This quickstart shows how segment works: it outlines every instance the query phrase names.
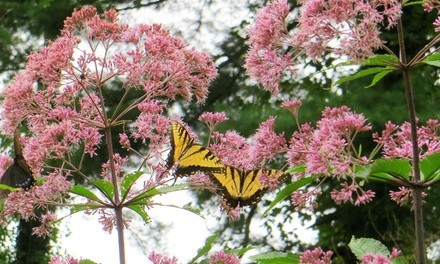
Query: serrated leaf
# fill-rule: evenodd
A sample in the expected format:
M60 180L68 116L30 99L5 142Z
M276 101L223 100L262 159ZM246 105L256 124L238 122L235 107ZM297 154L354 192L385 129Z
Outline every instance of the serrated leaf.
M349 246L351 250L357 258L357 259L361 260L364 255L368 253L377 255L378 254L385 255L383 256L388 256L390 255L388 250L380 241L370 238L360 238L356 239L355 237L352 237L351 242L350 240Z
M136 171L125 176L122 182L121 183L121 192L122 196L125 196L127 191L132 187L132 186L139 178L139 177L144 173L140 171Z
M429 155L421 160L420 162L421 180L425 181L438 180L440 177L440 153L435 153L430 155Z
M101 202L103 201L94 194L96 193L94 193L85 187L80 185L73 185L70 189L69 191L73 193L83 197L87 199L99 202Z
M369 85L364 88L369 88L373 86L387 75L392 72L394 71L390 69L391 70L385 70L375 75L370 85Z
M127 207L132 210L136 213L142 218L145 223L149 223L151 219L150 218L147 212L145 211L143 206L139 205L131 205Z
M390 66L393 64L397 64L399 61L399 59L395 56L388 54L384 54L380 55L375 55L368 58L362 65L367 66Z
M202 256L208 253L211 249L213 244L216 240L218 238L219 234L216 233L206 239L205 244L202 248L199 249L197 255L189 262L191 263L195 263L196 260Z
M275 198L271 203L268 208L264 213L265 216L277 203L278 203L283 200L287 197L291 195L293 191L295 191L304 186L312 182L316 179L317 176L308 176L310 177L305 177L300 179L300 180L293 182L289 184L280 191Z
M369 75L376 74L377 74L385 70L389 70L391 68L385 67L371 67L373 68L369 68L361 70L354 74L349 76L343 77L338 80L334 83L333 82L332 86L335 86L343 83L361 78Z
M266 252L264 253L258 254L250 257L251 259L257 263L264 264L281 264L290 263L292 264L299 263L299 255L290 253L272 252Z
M97 180L92 183L110 200L113 199L114 195L114 188L113 184L109 181L103 180Z

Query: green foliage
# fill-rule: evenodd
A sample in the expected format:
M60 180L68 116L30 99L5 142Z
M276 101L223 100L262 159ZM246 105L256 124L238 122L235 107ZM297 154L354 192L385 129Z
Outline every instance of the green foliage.
M251 259L257 263L262 264L279 264L290 263L294 264L299 263L299 256L295 254L290 253L270 252L266 252L251 257Z
M368 253L377 255L378 254L386 256L389 256L390 254L387 248L380 242L374 239L368 238L360 238L356 239L355 237L352 237L351 242L350 240L349 246L352 251L356 257L360 260L361 260L364 255Z
M195 263L196 260L205 255L210 251L213 245L213 244L218 237L218 234L214 234L207 238L206 242L205 240L205 245L201 248L199 249L197 255L188 263Z

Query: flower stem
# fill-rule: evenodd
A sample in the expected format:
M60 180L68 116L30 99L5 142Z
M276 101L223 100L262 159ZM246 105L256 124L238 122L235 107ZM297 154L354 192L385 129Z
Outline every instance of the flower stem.
M124 234L124 230L122 210L123 207L120 200L117 175L116 176L115 162L113 154L114 154L112 142L112 135L110 126L106 126L105 132L105 136L109 158L110 169L112 182L114 189L114 207L116 219L116 227L118 234L119 256L120 260L120 264L125 264L125 251Z
M400 54L401 68L403 76L403 85L404 83L406 101L408 112L411 129L411 135L413 158L412 162L413 164L413 183L419 183L420 179L419 156L417 129L417 123L415 111L413 88L411 82L410 73L411 65L407 65L407 59L405 50L405 46L403 34L403 27L402 20L400 19L397 26L398 37ZM426 263L424 239L423 207L422 189L418 188L413 188L413 202L415 226L416 249L416 263L421 264Z

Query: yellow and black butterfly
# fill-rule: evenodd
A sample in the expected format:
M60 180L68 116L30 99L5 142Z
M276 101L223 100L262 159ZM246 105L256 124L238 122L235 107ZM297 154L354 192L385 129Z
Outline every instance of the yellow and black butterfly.
M0 183L11 187L18 188L28 189L28 188L32 187L35 182L32 172L23 156L22 150L22 146L20 142L20 133L18 129L14 132L14 145L15 155L14 162L10 165L1 178Z
M260 175L265 174L269 176L275 176L279 180L286 176L281 171L273 169L261 169L246 171L242 171L230 166L225 166L224 172L218 173L211 173L210 175L212 179L220 188L220 193L226 201L226 202L230 207L234 208L238 206L243 206L255 204L260 200L262 195L267 188L261 184L259 179Z
M198 171L209 173L220 173L224 171L224 165L217 156L214 155L211 151L199 144L194 143L193 140L183 125L173 120L170 127L171 150L167 160L167 168L175 168L174 175L177 177L181 177L193 174Z

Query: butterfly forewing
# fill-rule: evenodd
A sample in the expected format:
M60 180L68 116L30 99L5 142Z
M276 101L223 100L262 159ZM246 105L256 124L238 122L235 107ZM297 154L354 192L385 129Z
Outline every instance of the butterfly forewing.
M193 143L193 140L185 128L177 122L171 122L171 128L170 132L171 142L171 150L167 162L168 169L175 166L175 176L183 176L192 174L197 171L201 171L206 173L223 172L224 166L220 159L213 154L210 150L198 144Z

